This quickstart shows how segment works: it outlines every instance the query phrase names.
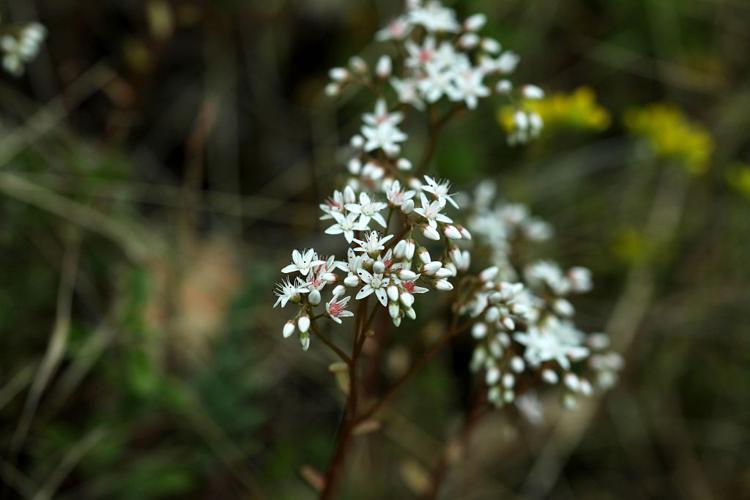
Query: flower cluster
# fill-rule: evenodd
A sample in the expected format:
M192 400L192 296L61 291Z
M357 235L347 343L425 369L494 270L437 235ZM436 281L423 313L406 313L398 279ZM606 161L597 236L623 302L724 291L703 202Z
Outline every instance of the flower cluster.
M14 76L20 76L24 71L24 65L33 60L38 54L40 47L46 36L46 29L39 23L34 22L23 26L17 27L5 27L4 32L0 37L0 50L2 50L2 62L4 69Z
M596 386L608 389L615 381L623 360L617 353L607 352L608 336L600 333L588 335L577 328L572 321L575 310L569 299L572 295L587 292L592 288L591 272L584 267L574 267L564 272L557 263L547 260L532 261L523 267L514 250L521 240L539 241L551 237L551 230L547 224L529 215L528 210L520 205L500 203L492 206L493 186L484 182L477 190L474 215L470 218L469 226L477 237L479 245L484 245L495 264L479 273L461 310L463 314L476 319L471 331L477 342L471 363L472 370L483 372L488 391L488 399L498 406L514 402L518 396L524 396L517 404L522 413L538 415L539 409L531 411L538 386L562 383L564 405L574 407L577 395L590 396Z
M362 58L356 56L350 60L348 68L339 67L330 70L331 82L326 89L328 95L339 95L347 86L364 85L379 95L395 93L396 106L404 105L423 110L440 102L447 102L470 109L476 108L480 99L488 97L493 93L506 97L511 103L520 102L524 99L540 99L544 94L538 86L530 85L514 86L509 78L520 62L520 57L511 50L504 50L498 40L479 34L487 20L483 14L475 14L460 22L454 11L435 0L425 2L410 0L407 4L406 12L393 20L376 35L376 39L390 44L374 65L374 73ZM397 157L401 149L399 144L407 139L398 127L404 116L400 113L388 113L385 101L379 101L374 114L366 115L361 135L354 138L352 145L366 153L381 149L389 159ZM537 136L542 127L542 121L537 113L525 111L519 105L514 117L514 127L509 137L509 142L523 142ZM401 162L401 167L408 169L408 163Z
M427 112L432 142L443 123L458 110L471 109L494 92L519 105L543 98L542 90L532 85L515 86L507 79L520 60L512 51L504 51L496 40L478 34L486 20L479 14L460 22L454 11L433 0L425 2L410 0L404 13L376 35L386 52L371 65L361 58L353 57L347 68L333 68L327 94L336 96L349 87L363 87L374 93L374 110L363 115L361 126L348 143L347 180L320 205L326 235L338 236L344 259L320 256L314 249L292 251L292 260L281 271L288 275L277 287L277 306L296 305L296 313L281 329L285 338L297 333L304 350L309 348L311 336L317 336L335 350L339 349L317 330L316 320L325 319L338 324L354 316L355 341L366 333L378 309L386 310L394 325L400 326L405 319L415 319L417 295L452 290L452 311L468 318L472 334L478 341L471 367L484 373L491 401L498 405L519 400L517 406L531 411L538 380L551 385L563 380L569 404L577 394L590 395L594 386L612 384L621 362L618 356L606 352L605 335L585 335L572 324L574 309L568 296L591 289L590 272L580 267L565 272L552 262L541 261L520 267L514 247L518 241L543 241L553 236L549 224L531 216L525 206L514 204L493 205L494 187L484 183L476 190L473 208L461 205L449 182L425 175L431 153L428 145L417 167L406 155L404 145L410 139L403 126L409 113ZM523 142L536 136L543 125L538 114L520 107L514 112L509 142ZM473 259L493 263L478 275L469 274ZM579 372L587 359L596 379ZM341 356L348 362L355 360L356 348L351 357Z

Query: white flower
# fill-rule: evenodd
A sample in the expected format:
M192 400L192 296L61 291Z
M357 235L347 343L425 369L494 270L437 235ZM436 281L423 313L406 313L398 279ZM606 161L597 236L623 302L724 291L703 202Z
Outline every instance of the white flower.
M530 286L535 287L547 286L552 292L558 295L566 295L570 290L570 283L563 274L559 266L553 262L549 261L539 261L528 266L525 270L525 277Z
M438 66L433 64L428 64L425 68L425 72L423 78L419 80L419 89L422 93L424 97L428 102L433 103L439 100L443 95L447 95L453 90L454 80L454 76L452 72L446 71Z
M388 304L387 289L390 279L378 273L373 274L361 268L358 272L359 277L365 284L356 295L356 299L359 300L365 298L374 293L381 304L386 308Z
M346 205L347 210L360 216L360 225L367 226L372 218L374 220L384 228L386 228L386 222L382 215L379 212L388 206L386 203L372 201L367 193L362 192L359 196L359 203L350 203Z
M313 249L305 250L301 253L295 249L292 253L292 263L284 267L281 271L284 273L289 273L298 272L304 276L306 276L310 271L312 267L325 263L325 261L318 259L317 253Z
M424 110L424 103L421 98L418 89L418 84L415 80L409 79L390 78L390 83L397 95L399 101L406 104L410 104L419 110Z
M402 113L389 113L385 101L381 99L377 101L374 113L362 115L365 125L362 126L361 132L365 139L364 148L367 153L381 148L388 156L394 156L400 152L400 146L397 144L405 141L408 137L397 126L403 118Z
M343 234L347 242L351 243L354 238L354 231L364 231L367 229L367 225L362 221L359 214L353 212L343 216L341 213L333 212L332 215L336 223L325 230L326 234L334 235Z
M452 199L452 195L449 193L451 185L449 181L438 182L433 178L425 175L424 179L427 184L420 187L422 191L430 193L440 202L440 206L444 207L447 201L455 208L459 208L458 204Z
M283 309L289 301L296 302L300 301L300 295L310 292L309 291L304 282L298 278L291 282L288 278L276 285L275 295L278 297L273 307L281 306Z
M445 223L452 223L453 220L441 213L441 211L444 205L441 205L440 201L436 200L430 203L424 194L420 192L420 201L422 206L414 209L414 212L425 218L432 229L436 228L438 222Z
M385 190L386 198L390 204L397 207L401 207L406 200L411 200L416 194L416 192L412 190L401 191L401 186L400 181L396 180L386 185Z
M485 73L481 68L465 68L457 73L453 79L454 85L448 89L448 95L454 101L464 101L466 105L469 109L475 109L478 103L478 99L486 97L490 95L490 89L482 83Z
M326 312L331 319L337 323L341 324L342 322L341 318L351 317L355 315L352 312L345 309L345 308L351 297L347 296L342 299L338 300L338 296L334 295L330 301L326 305Z
M346 204L356 202L356 195L350 186L347 186L342 193L341 191L335 190L332 196L327 199L325 203L318 205L324 213L320 218L320 220L327 220L333 218L332 212L343 213Z
M355 252L362 252L372 256L376 255L382 250L384 250L384 244L394 237L391 235L387 235L382 238L380 236L376 231L371 231L363 240L353 239L359 246L354 249Z
M376 33L375 38L377 41L396 40L402 40L408 35L411 30L411 26L408 20L403 17L399 17L392 20L387 26Z
M456 19L456 15L454 10L442 6L440 2L435 0L430 0L426 5L414 8L408 14L408 18L411 23L415 25L420 25L431 32L455 32L460 29L460 25Z

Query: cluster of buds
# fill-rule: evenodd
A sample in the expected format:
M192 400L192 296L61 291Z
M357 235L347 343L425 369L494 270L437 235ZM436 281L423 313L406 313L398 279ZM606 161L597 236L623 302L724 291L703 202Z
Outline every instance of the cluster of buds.
M579 396L593 395L595 385L604 390L614 384L623 359L616 353L608 352L608 337L601 333L587 335L576 327L572 321L575 310L568 297L592 290L591 272L584 267L575 267L565 272L555 263L549 260L535 261L519 269L520 256L514 254L514 246L521 238L536 241L548 239L552 233L546 223L531 216L525 207L500 203L493 206L490 202L492 189L483 184L477 191L475 211L469 224L479 240L477 244L487 246L496 264L480 273L460 312L475 319L471 334L477 341L471 363L471 370L483 373L488 390L488 399L498 406L514 403L521 396L516 406L526 415L536 415L532 420L538 420L540 407L532 411L539 387L561 384L564 407L573 408Z
M15 76L19 76L23 74L24 70L24 66L35 58L39 52L42 43L46 36L46 29L39 23L33 22L28 24L20 26L6 26L2 28L2 33L0 36L0 49L2 52L2 63L5 70Z

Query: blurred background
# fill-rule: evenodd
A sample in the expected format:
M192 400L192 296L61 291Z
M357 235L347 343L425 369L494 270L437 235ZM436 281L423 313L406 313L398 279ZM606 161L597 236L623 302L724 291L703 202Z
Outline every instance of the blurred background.
M316 471L326 470L341 415L342 397L327 366L335 359L317 345L304 354L296 341L281 338L284 313L272 310L272 287L292 248L333 249L322 233L317 205L343 173L341 147L356 129L366 96L348 93L337 102L323 96L328 70L357 53L371 54L373 33L403 8L400 0L33 0L0 2L3 23L39 21L49 29L43 50L20 80L3 73L0 87L0 499L315 498ZM461 459L446 475L439 498L484 499L511 498L750 498L750 41L750 4L745 0L461 0L447 3L464 15L482 11L490 18L486 31L523 56L517 80L539 83L549 94L537 107L548 125L540 141L513 149L504 142L508 111L490 101L450 123L438 149L433 172L468 190L483 178L495 179L504 198L525 203L556 227L557 239L546 251L564 264L592 267L596 290L576 303L583 328L608 331L628 362L618 386L604 398L533 428L509 412L496 412L479 423ZM472 382L466 367L472 341L463 337L403 392L380 429L358 439L341 492L344 498L417 498L430 488L431 470L461 418ZM396 377L434 337L434 326L422 314L410 331L385 346L384 378Z

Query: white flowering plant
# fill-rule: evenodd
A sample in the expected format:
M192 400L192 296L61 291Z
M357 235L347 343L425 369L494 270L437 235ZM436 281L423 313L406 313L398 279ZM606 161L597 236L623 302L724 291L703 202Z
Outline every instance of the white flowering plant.
M46 37L46 30L44 26L37 22L33 22L23 25L8 25L0 27L0 50L2 53L2 64L4 69L13 76L21 76L25 70L25 65L35 59L39 52L41 45Z
M461 21L453 10L436 1L407 1L406 11L375 35L383 53L370 63L359 57L352 58L347 67L333 68L326 91L331 97L360 88L373 94L374 111L363 114L361 128L348 143L347 181L320 205L326 234L340 237L341 257L321 255L313 249L294 250L276 290L276 306L296 309L281 330L285 338L296 335L305 351L318 340L342 360L333 367L346 375L347 407L334 455L324 478L322 498L331 498L353 432L376 414L411 375L460 334L472 335L476 342L470 368L482 374L478 381L484 388L484 401L494 407L513 405L531 420L538 420L541 408L537 394L546 386L561 385L565 406L572 407L577 396L590 396L596 388L613 384L622 359L607 350L607 337L603 334L586 335L574 325L570 296L591 290L591 272L578 266L566 271L550 260L526 262L517 247L520 240L539 241L552 237L552 229L521 205L505 203L493 204L494 186L485 181L476 189L473 202L453 192L450 182L427 175L441 130L458 112L475 109L481 101L496 96L518 106L508 141L515 145L537 137L543 125L539 116L523 109L519 103L544 96L539 86L514 84L510 79L521 58L480 32L487 19L480 13ZM367 395L371 401L359 401L362 349L369 338L376 342L387 322L374 327L378 315L387 315L394 327L409 330L423 296L442 293L452 317L443 338L380 396ZM403 145L410 139L403 126L408 115L427 117L429 135L418 163L405 155ZM351 326L350 348L344 348L338 330L348 322ZM328 334L324 324L335 328Z

